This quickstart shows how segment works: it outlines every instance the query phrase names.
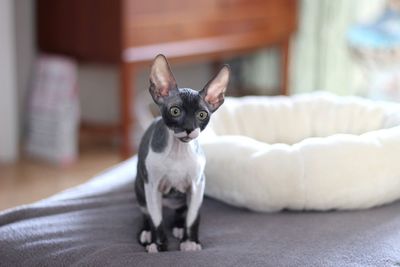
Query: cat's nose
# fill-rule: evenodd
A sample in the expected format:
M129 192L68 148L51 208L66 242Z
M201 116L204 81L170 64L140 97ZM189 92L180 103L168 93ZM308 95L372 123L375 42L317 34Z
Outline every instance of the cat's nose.
M193 130L194 129L185 129L185 132L189 135Z

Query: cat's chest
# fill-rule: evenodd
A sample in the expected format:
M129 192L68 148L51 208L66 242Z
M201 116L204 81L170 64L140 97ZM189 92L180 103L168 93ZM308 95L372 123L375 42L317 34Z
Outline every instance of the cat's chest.
M146 165L149 176L149 179L155 179L162 184L165 184L166 186L176 188L180 191L191 183L191 180L197 179L202 175L205 164L205 156L200 152L197 144L193 142L185 144L185 143L180 144L180 143L171 144L162 152L157 152L150 150L146 160Z

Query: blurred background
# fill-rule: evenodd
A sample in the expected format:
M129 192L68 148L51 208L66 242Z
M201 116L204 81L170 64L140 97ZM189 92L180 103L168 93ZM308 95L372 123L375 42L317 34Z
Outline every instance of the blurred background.
M234 77L229 90L232 96L294 94L322 90L341 95L358 95L374 99L400 101L400 0L248 0L207 0L203 1L159 0L144 1L134 0L81 0L2 0L0 7L0 210L37 200L74 185L80 184L99 172L134 154L139 138L155 112L147 92L149 64L156 54L163 53L169 58L179 86L201 89L221 64L228 63L232 66Z

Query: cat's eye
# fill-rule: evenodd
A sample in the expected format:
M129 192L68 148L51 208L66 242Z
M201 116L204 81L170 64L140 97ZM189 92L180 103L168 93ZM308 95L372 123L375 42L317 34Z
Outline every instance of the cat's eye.
M179 107L175 106L174 106L172 107L171 107L169 111L170 111L170 113L173 117L177 117L181 115L181 111Z
M201 120L205 120L208 116L208 113L205 111L199 111L196 115L197 119Z

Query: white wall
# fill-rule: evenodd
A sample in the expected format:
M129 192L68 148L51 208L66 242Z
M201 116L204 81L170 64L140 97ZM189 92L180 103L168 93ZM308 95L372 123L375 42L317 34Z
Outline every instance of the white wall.
M0 3L0 162L11 162L17 159L18 155L18 127L17 104L17 94L15 69L16 71L15 60L14 12L13 1L11 0L2 0Z
M23 135L24 122L24 114L26 111L26 95L28 91L32 68L32 64L36 55L35 25L35 0L14 0L15 28L15 38L16 42L15 46L16 52L16 79L18 90L19 121L20 135Z

